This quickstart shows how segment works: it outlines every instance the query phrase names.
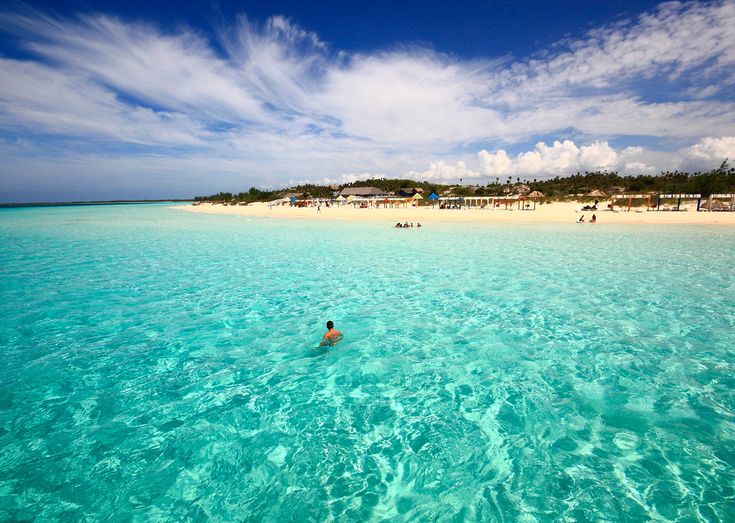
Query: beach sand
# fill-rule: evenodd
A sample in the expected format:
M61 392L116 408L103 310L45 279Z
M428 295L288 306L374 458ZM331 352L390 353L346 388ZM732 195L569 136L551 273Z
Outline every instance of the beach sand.
M320 212L316 207L299 208L287 206L270 206L264 203L256 203L245 206L225 206L205 203L197 206L189 205L175 207L189 212L258 217L335 220L383 221L394 224L398 222L419 222L423 224L434 222L522 223L574 223L583 213L587 222L596 213L598 224L680 224L735 225L735 212L698 212L694 209L679 212L669 211L622 210L615 212L600 209L596 212L578 211L584 204L576 202L559 202L537 205L536 210L474 209L441 209L428 206L399 208L355 208L349 205L326 207L322 204Z

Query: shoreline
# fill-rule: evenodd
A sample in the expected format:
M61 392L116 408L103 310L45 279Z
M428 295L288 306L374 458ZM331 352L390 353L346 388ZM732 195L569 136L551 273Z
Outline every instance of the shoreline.
M287 206L278 206L270 207L264 203L256 203L245 206L227 206L205 203L197 206L189 205L174 206L174 209L197 213L267 218L362 221L376 221L393 223L416 222L424 223L439 222L507 223L574 223L583 214L587 223L594 213L597 217L597 224L675 224L735 226L735 212L699 212L695 210L679 211L617 211L599 210L595 212L577 210L584 204L577 202L556 202L537 206L536 210L472 209L441 209L427 206L400 208L372 208L362 209L349 206L322 207L320 212L316 207L299 208Z

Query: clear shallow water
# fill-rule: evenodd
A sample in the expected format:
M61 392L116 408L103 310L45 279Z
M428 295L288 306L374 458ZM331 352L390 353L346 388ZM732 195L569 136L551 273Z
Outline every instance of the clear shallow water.
M194 215L157 205L142 206L1 210L0 224L0 519L128 519L314 521L338 520L627 521L648 520L733 521L735 509L735 229L702 227L514 226L433 224L422 229L396 230L384 224L305 222ZM315 350L328 318L345 334L345 340L330 350Z

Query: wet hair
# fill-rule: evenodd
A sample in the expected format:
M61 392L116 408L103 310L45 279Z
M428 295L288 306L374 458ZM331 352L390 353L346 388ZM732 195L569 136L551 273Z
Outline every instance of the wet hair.
M326 325L327 329L331 329L335 326L334 325L333 321L329 320Z

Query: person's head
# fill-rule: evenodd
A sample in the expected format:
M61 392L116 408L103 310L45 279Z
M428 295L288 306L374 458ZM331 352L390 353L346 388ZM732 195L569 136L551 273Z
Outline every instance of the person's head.
M334 328L334 324L333 321L329 320L326 325L327 329L332 329Z

